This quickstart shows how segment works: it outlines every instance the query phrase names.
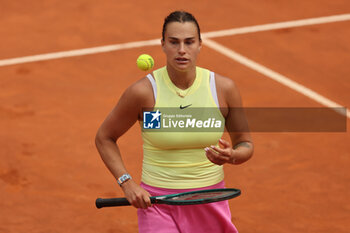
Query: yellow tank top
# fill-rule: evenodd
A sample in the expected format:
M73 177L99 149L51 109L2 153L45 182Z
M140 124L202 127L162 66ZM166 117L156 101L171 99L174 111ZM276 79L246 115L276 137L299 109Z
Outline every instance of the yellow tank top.
M224 126L224 119L218 107L217 100L212 96L213 89L213 82L211 86L209 81L214 82L214 90L215 86L214 73L202 68L196 67L196 79L191 86L187 90L182 90L176 87L169 77L165 66L153 72L154 75L153 86L155 98L155 105L152 111L159 111L160 115L161 129L142 130L143 146L143 157L142 182L151 186L174 189L182 189L203 187L212 185L218 183L223 180L224 176L222 167L212 163L208 160L205 154L204 148L213 145L217 145L218 141L222 137ZM205 115L200 123L198 113L199 111L201 116L204 109ZM188 120L189 112L193 118ZM207 125L207 130L202 131ZM140 122L142 128L144 122ZM214 125L218 127L212 130ZM182 119L184 123L179 123ZM205 109L211 110L206 112Z

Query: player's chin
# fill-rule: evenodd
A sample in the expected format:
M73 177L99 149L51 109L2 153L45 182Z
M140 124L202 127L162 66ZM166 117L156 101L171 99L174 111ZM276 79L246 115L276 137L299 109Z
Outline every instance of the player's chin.
M190 70L191 70L192 66L192 64L190 63L175 63L174 66L175 69L181 72L186 72Z

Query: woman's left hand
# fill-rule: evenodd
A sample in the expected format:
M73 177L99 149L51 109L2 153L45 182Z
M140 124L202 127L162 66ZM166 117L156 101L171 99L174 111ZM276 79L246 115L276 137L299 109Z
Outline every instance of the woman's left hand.
M220 139L219 142L223 147L223 148L215 146L206 147L205 149L207 158L213 163L218 165L222 165L226 163L234 164L235 162L235 152L232 148L229 142L226 141L222 139Z

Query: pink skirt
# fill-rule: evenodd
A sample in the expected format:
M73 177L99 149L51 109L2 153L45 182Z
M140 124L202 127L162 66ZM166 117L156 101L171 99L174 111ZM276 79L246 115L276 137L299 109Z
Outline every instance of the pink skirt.
M137 209L138 219L139 233L195 233L199 232L204 233L237 233L238 231L231 221L231 213L229 208L228 201L223 201L205 204L181 206L158 204L154 204L153 206L146 209ZM154 187L141 183L141 187L145 189L153 196L167 195L170 194L208 189L224 188L224 180L218 184L202 188L190 189L167 189Z

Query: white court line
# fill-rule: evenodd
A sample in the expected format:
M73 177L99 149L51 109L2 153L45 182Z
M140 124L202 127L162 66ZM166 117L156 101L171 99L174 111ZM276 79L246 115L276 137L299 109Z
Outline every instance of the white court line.
M306 26L320 24L335 22L345 21L350 20L350 14L343 14L339 15L329 16L324 17L312 18L299 20L268 24L253 26L244 27L217 31L204 33L202 34L203 38L210 38L217 37L230 36L240 34L244 34L256 32L272 30L288 28Z
M238 28L234 29L217 31L204 33L202 34L204 41L207 46L252 69L263 74L268 77L320 103L325 106L333 108L334 107L342 107L342 106L297 83L286 77L251 60L209 39L215 37L230 36L239 34L287 28L336 22L350 20L350 14L338 15L298 20L276 23L261 25ZM87 55L126 49L130 49L140 47L158 45L160 44L160 39L149 40L119 44L95 47L90 48L51 53L16 58L0 60L0 67L10 65L61 58ZM350 112L348 109L346 112L347 117L350 118Z
M327 107L332 108L344 108L340 104L336 103L306 87L292 80L287 77L272 70L249 59L226 47L210 39L206 38L207 39L203 39L203 43L207 46L220 53L236 61L245 66L262 74L267 77L272 79L290 88L295 91L300 93L321 104ZM350 111L346 109L346 112L338 111L341 114L346 116L350 119Z
M134 42L119 44L95 47L90 48L73 50L60 52L48 53L39 55L27 56L23 57L6 59L0 60L0 67L5 66L39 61L55 59L68 57L81 56L90 54L94 54L119 50L124 49L130 49L140 47L158 45L160 44L160 39L154 39L150 40ZM238 34L249 33L269 30L273 30L285 28L296 27L311 25L328 23L341 21L350 20L350 14L342 14L338 15L298 20L276 23L245 27L226 30L215 31L213 32L202 33L203 38L209 38L225 36L230 36Z
M95 47L75 50L51 53L15 58L10 59L0 60L0 66L3 66L19 64L31 62L49 60L61 58L80 56L86 55L93 54L108 52L125 49L129 49L148 46L160 45L160 39L154 39L152 40L140 41L136 42L132 42L120 44L111 45Z

